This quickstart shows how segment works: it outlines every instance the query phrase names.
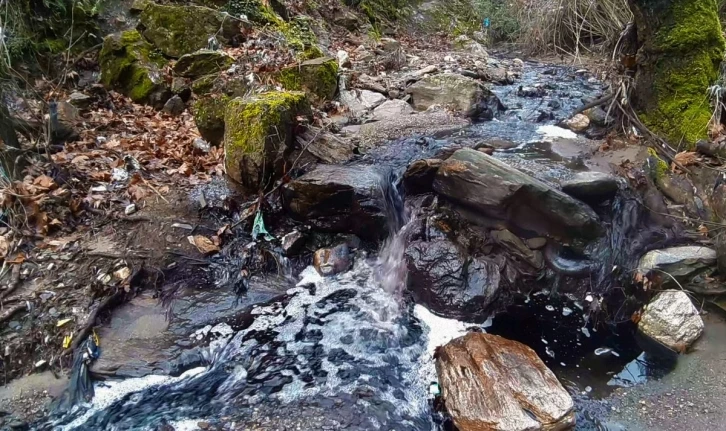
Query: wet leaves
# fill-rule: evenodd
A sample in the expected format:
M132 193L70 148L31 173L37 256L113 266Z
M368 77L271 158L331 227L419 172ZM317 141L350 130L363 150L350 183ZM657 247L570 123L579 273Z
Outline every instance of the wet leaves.
M219 245L212 240L204 236L200 235L196 235L187 237L188 241L197 248L199 252L205 255L213 254L220 251Z

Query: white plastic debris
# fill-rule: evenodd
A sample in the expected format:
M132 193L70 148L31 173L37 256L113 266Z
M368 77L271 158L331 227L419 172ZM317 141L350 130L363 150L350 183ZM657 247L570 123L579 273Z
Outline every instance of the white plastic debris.
M136 205L132 203L126 206L124 212L127 216L132 214L136 212L137 210Z

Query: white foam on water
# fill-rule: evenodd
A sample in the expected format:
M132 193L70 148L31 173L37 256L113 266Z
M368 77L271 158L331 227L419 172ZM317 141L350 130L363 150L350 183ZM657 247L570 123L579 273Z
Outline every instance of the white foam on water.
M565 129L554 125L544 125L537 128L536 132L544 136L545 139L549 138L552 139L558 138L571 139L577 139L578 135L570 130Z
M450 341L466 334L468 327L475 326L475 324L467 323L458 320L445 318L435 315L424 306L417 304L414 308L414 314L418 320L426 324L429 330L427 344L427 350L429 355L433 356L435 349L446 344Z
M187 371L176 377L160 375L150 375L139 378L133 378L120 381L111 381L95 384L94 387L95 394L89 408L83 415L67 425L60 427L61 431L69 431L84 424L92 415L108 407L128 394L139 392L151 387L174 383L193 377L205 371L206 367L199 367Z

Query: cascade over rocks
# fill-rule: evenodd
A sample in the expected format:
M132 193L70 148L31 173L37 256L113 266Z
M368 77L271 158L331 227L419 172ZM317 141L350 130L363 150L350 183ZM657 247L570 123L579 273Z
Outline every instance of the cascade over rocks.
M482 333L471 333L450 342L436 351L436 368L446 409L453 419L455 426L461 431L505 430L510 431L549 431L570 429L576 425L573 400L554 375L531 348L523 344L494 335Z
M225 119L224 143L226 172L234 180L241 184L247 193L256 193L271 185L282 176L286 159L291 154L294 147L298 117L308 117L310 113L310 105L304 92L268 92L245 98L237 98L230 101L226 108Z
M232 38L240 36L241 22L225 13L203 6L162 5L154 3L150 3L141 11L140 22L143 27L142 35L147 39L165 55L174 58L178 58L201 49L207 47L210 36L215 36L222 44L228 44Z
M160 109L171 95L171 91L163 80L161 70L167 62L164 58L154 53L154 47L142 38L137 30L130 30L117 34L113 34L105 37L99 57L99 62L101 69L101 82L107 87L112 88L129 97L137 103L148 103Z
M511 167L492 157L472 149L462 149L457 151L441 165L437 172L434 183L434 190L439 194L459 204L482 213L487 216L502 220L517 228L533 232L540 235L568 238L577 237L591 239L600 235L601 231L598 217L591 208L556 189Z
M317 229L329 232L345 232L354 233L364 239L381 239L386 233L386 218L383 200L380 191L381 175L371 166L356 165L350 166L319 165L314 170L282 187L283 204L287 212L297 219L310 224Z

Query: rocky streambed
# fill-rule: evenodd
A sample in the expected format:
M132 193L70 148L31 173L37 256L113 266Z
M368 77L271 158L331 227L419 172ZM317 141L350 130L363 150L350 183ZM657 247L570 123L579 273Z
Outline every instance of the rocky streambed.
M200 294L194 290L195 275L168 281L180 289L168 324L133 307L101 336L117 342L117 348L104 349L93 370L109 380L96 382L94 401L65 410L34 426L38 429L384 429L407 430L444 429L619 429L607 399L615 388L633 386L673 370L675 352L685 352L704 330L699 311L680 287L698 285L715 264L715 252L696 244L673 219L650 210L667 207L646 173L636 168L611 167L596 153L600 143L556 126L586 100L599 97L604 89L598 81L570 68L500 60L509 68L522 70L515 84L505 82L483 95L479 86L463 91L464 75L432 75L407 88L419 113L367 101L361 92L347 94L378 121L343 128L339 134L311 147L326 163L310 166L303 175L281 186L280 216L266 217L277 239L241 237L223 249L206 275L216 287ZM478 94L468 124L430 106L464 100L447 92L452 89ZM220 183L195 191L214 202L233 192ZM248 274L247 268L272 266L275 276ZM359 154L346 153L341 144L356 139ZM599 125L586 132L596 139ZM149 326L166 328L148 333ZM234 304L236 290L242 303Z

